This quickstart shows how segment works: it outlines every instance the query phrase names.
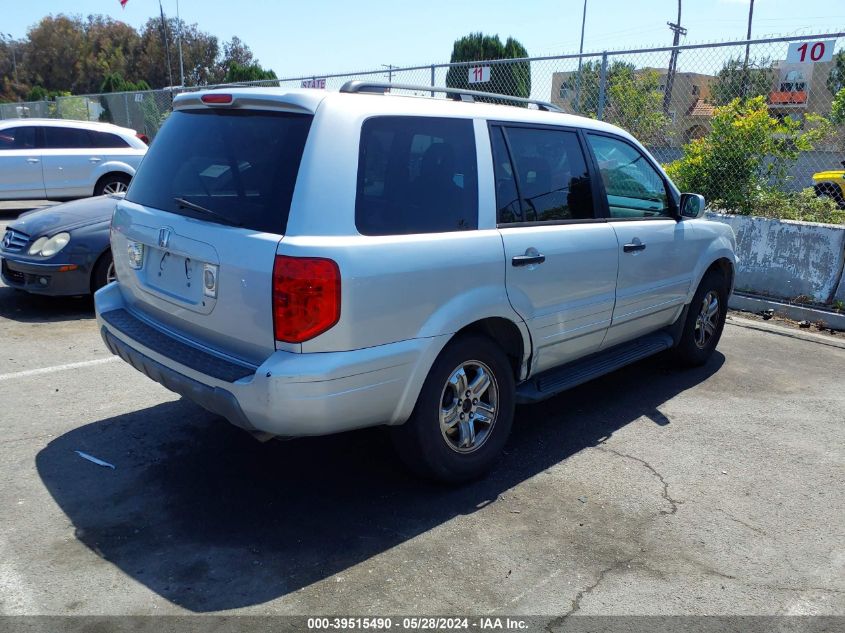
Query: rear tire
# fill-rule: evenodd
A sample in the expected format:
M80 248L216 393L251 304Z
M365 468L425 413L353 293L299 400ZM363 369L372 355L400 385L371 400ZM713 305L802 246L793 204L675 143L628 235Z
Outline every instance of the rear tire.
M486 336L470 334L455 339L441 352L427 376L410 419L405 424L391 429L394 445L402 461L418 475L446 483L460 483L480 477L491 467L503 449L511 429L514 411L515 384L513 371L506 355L498 345Z
M682 365L691 367L704 365L709 359L716 347L722 334L727 313L728 282L719 271L711 270L705 274L690 304L680 341L674 352L676 360Z
M125 193L132 178L125 173L111 173L104 175L97 183L94 192L95 196L107 195L117 193Z

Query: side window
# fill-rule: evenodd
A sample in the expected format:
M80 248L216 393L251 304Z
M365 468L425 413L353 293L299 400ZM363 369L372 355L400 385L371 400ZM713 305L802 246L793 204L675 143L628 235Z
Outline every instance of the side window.
M92 148L93 144L88 131L83 129L61 127L45 126L46 149L77 149Z
M491 132L491 137L496 187L497 213L497 223L502 224L508 224L522 221L522 216L513 168L504 138L504 130L499 127L492 127Z
M639 150L621 140L592 134L588 134L588 139L596 158L606 193L611 218L673 217L673 212L663 178Z
M90 134L92 138L94 147L99 148L126 148L131 146L125 140L114 134L102 132L91 131Z
M477 165L473 127L471 120L421 117L386 116L370 118L362 125L356 201L356 228L364 235L393 235L457 231L478 228L478 206Z
M524 221L550 221L592 219L594 214L590 181L585 159L575 132L559 130L513 127L506 130L517 178L517 184L522 204Z
M0 130L0 150L28 150L37 148L37 128L33 126L23 126Z

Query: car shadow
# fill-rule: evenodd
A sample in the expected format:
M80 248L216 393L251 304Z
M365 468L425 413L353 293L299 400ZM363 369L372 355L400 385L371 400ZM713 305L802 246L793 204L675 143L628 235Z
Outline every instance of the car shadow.
M0 317L26 323L40 323L57 322L86 319L94 319L94 305L92 296L68 297L55 297L31 294L3 285L0 289Z
M518 408L513 434L499 464L486 478L460 487L443 487L413 478L402 468L392 452L388 436L381 428L334 436L260 444L246 434L185 401L172 401L77 428L51 441L36 457L37 470L47 489L73 523L78 540L138 582L177 605L194 612L211 612L265 603L336 574L461 515L470 514L513 487L589 446L595 446L642 415L663 426L673 422L658 411L664 402L713 375L725 361L717 352L703 368L677 372L661 357L622 370L540 404ZM115 464L114 470L90 464L74 453L78 450ZM611 385L614 399L606 398Z

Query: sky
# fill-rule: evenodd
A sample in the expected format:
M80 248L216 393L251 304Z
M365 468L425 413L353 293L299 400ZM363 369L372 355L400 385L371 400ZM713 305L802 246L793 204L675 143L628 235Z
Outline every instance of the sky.
M578 52L583 0L427 0L410 3L402 0L312 0L303 3L280 0L178 0L181 18L227 41L235 34L249 45L263 66L272 68L280 78L374 69L384 65L418 65L448 61L454 40L473 31L516 37L532 56ZM676 0L588 0L584 51L670 45L672 36L665 22L677 19ZM118 0L0 0L1 31L19 39L44 15L64 13L86 15L99 12L138 27L159 13L158 0L129 0L123 10ZM755 0L752 37L845 31L845 0ZM683 0L682 24L689 30L682 43L697 43L745 38L749 0ZM161 0L167 15L176 15L177 0Z

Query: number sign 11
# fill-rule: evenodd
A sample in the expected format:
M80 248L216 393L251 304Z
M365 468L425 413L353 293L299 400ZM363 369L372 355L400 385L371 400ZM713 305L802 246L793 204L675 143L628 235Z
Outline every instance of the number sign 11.
M468 68L468 83L471 84L481 83L490 81L491 67L489 66L476 66Z
M836 40L823 40L821 41L793 42L789 44L786 63L804 63L827 62L831 61Z

